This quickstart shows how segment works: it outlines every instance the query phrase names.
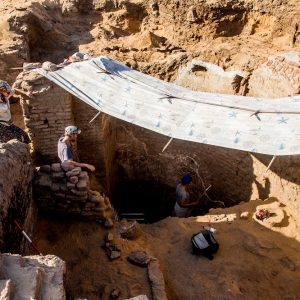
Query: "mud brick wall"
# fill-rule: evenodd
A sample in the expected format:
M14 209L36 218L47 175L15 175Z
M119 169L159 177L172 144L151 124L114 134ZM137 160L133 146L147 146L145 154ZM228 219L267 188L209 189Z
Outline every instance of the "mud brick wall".
M34 98L30 98L22 99L21 103L24 115L25 125L28 129L29 133L35 153L39 161L49 160L52 161L58 161L57 154L57 144L59 137L63 135L65 127L74 123L72 111L72 97L69 93L65 92L58 86L51 83L46 79L38 74L31 73L23 77L22 87L24 90L33 91L35 94Z
M22 252L25 244L22 241L22 235L14 223L15 218L22 224L26 224L24 228L28 234L33 233L30 226L35 223L35 214L32 207L32 187L33 169L28 146L15 140L12 140L7 143L0 145L0 229L0 252L4 252L17 251ZM28 214L30 219L26 220Z
M73 102L73 106L74 124L80 128L82 132L78 139L77 144L79 156L82 162L88 162L94 165L101 176L105 177L105 161L103 153L104 145L105 141L103 138L104 133L103 122L104 114L100 114L92 123L89 123L97 113L98 111L88 105L82 101L74 97Z
M269 57L267 61L263 63L260 67L253 71L252 75L249 81L249 96L254 96L270 98L274 98L285 97L293 95L300 93L300 57L295 57L292 52L290 55L274 56Z
M79 167L75 167L65 161L64 163L54 163L51 165L45 165L38 167L35 182L35 197L40 208L46 212L57 212L67 214L71 214L80 215L84 217L90 217L101 218L106 224L108 226L113 223L113 212L108 197L96 191L90 189L90 183L88 173L83 171Z
M80 161L95 165L96 169L96 174L105 181L107 174L107 164L104 156L107 148L107 144L111 144L111 141L106 138L109 126L107 126L107 116L101 114L91 123L88 122L96 115L97 111L58 86L52 83L47 79L37 74L29 73L19 76L21 88L26 91L30 91L35 94L34 98L23 98L21 103L24 113L25 125L29 132L33 147L35 156L35 160L38 165L50 163L59 162L57 155L57 144L58 140L64 133L64 128L69 125L73 124L79 127L83 132L78 136L77 145Z

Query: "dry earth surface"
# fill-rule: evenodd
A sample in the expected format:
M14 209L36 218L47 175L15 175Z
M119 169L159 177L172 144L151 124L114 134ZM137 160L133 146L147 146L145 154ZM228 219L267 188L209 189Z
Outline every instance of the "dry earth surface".
M45 254L54 254L67 261L67 290L75 297L85 297L89 299L109 299L110 292L116 287L122 292L120 299L141 294L151 295L146 269L135 266L126 261L126 257L133 250L144 250L150 255L158 259L165 279L168 298L173 300L208 299L299 299L300 295L299 281L300 277L300 259L299 255L300 247L299 223L291 216L287 208L280 206L274 197L264 201L258 200L225 209L212 210L208 215L185 219L169 218L153 224L142 225L143 234L135 240L127 240L120 238L117 226L113 231L116 243L122 250L121 258L110 262L101 246L107 232L98 223L92 223L47 219L42 219L38 226L38 244ZM192 255L190 237L195 233L203 229L203 226L211 226L217 230L215 237L220 244L220 248L213 261L204 257ZM251 218L256 209L260 205L266 206L274 215L260 223ZM249 211L249 219L240 219L240 213Z

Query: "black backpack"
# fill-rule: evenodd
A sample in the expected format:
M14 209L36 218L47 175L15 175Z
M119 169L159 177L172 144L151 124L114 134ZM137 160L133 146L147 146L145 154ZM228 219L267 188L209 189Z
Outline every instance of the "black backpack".
M211 260L214 258L213 254L217 252L219 248L219 244L218 243L215 239L211 231L205 229L198 233L193 235L191 239L192 247L192 253L195 254L199 254L203 255Z

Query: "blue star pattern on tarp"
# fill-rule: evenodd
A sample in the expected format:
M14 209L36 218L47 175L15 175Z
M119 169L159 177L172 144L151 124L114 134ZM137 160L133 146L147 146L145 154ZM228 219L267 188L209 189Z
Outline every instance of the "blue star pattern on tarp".
M291 155L300 154L300 96L295 96L277 99L269 99L210 93L195 92L171 83L165 82L131 69L119 62L103 56L89 60L70 64L65 67L53 72L47 72L42 69L35 70L54 82L97 110L142 127L167 136L188 141L259 153L274 155Z

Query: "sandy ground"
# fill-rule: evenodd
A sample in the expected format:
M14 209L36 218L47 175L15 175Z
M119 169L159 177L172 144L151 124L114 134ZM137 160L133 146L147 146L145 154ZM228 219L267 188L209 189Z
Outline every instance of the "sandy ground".
M56 254L67 261L67 288L76 297L85 297L89 299L109 299L109 294L113 288L119 288L123 294L117 299L125 299L130 296L145 294L151 296L146 270L129 264L126 260L127 254L133 250L144 250L159 259L166 283L168 298L173 300L212 299L300 299L300 258L299 225L287 211L285 207L279 205L275 198L267 201L253 201L230 208L211 211L209 215L185 219L169 218L153 224L142 225L143 235L135 241L119 239L117 227L113 230L118 245L122 248L122 257L110 263L102 247L104 235L108 232L95 222L87 222L41 219L39 223L38 244L44 253ZM214 236L220 244L220 248L212 262L205 257L192 255L191 250L190 237L207 225L214 227L217 231ZM272 213L272 217L260 223L251 218L258 205L266 205ZM248 219L239 219L240 213L248 211L250 215Z

